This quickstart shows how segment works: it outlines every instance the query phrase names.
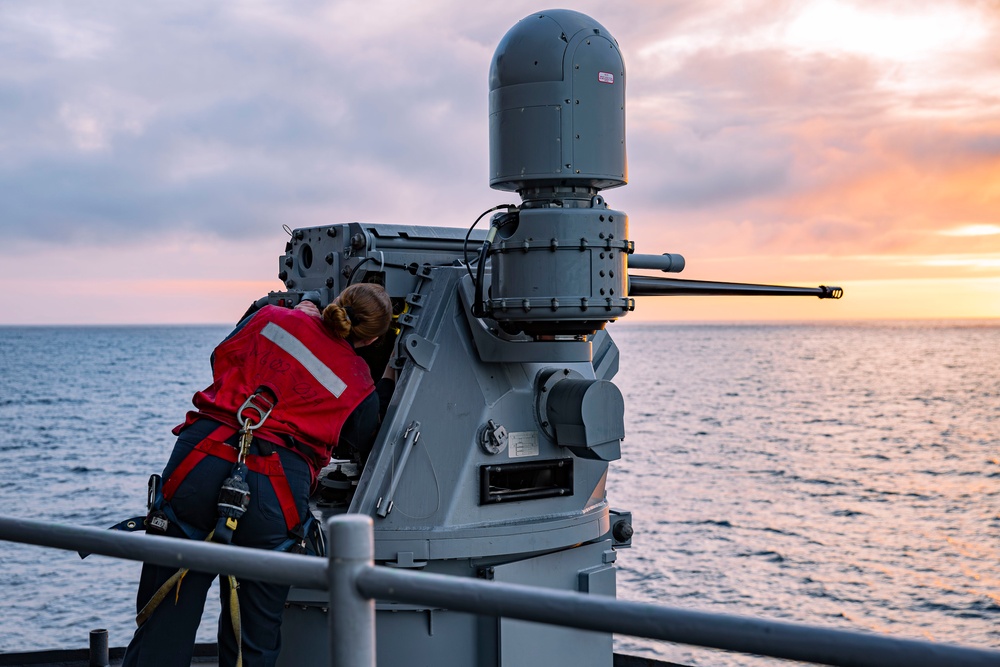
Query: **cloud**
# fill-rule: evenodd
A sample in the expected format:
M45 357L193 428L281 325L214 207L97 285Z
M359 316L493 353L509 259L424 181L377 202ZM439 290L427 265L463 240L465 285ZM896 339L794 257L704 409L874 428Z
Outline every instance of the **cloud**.
M429 16L394 16L384 24L373 20L372 8L387 14L394 5L359 6L315 4L291 12L281 4L253 3L220 10L195 3L178 3L140 13L104 16L115 28L93 29L78 51L67 54L65 26L72 26L94 6L52 3L38 16L0 15L0 22L22 27L3 57L22 66L0 72L0 100L16 101L2 109L0 188L16 195L0 201L0 225L9 239L46 235L55 243L75 243L83 236L154 236L174 229L196 227L212 234L261 234L267 227L288 221L288 212L322 208L331 216L343 201L362 199L374 214L402 215L410 207L427 205L430 198L411 197L422 188L459 191L486 182L484 151L469 148L485 145L485 71L491 51L473 40L411 41L414 25L435 25Z
M351 220L466 226L484 209L513 197L488 188L488 70L493 50L507 29L539 8L525 0L486 5L440 0L408 5L388 0L284 3L261 0L215 5L188 0L147 6L45 0L0 6L0 192L0 254L100 247L154 248L183 239L271 243L282 224L299 227ZM753 268L753 257L944 256L962 259L995 252L996 236L947 236L936 232L971 225L1000 225L1000 50L1000 12L973 0L936 3L798 1L706 3L684 0L609 4L582 0L573 7L596 18L619 40L627 67L629 186L606 192L609 204L630 214L633 238L647 251L683 251L693 266L734 258ZM864 41L865 29L849 33L831 17L851 17L863 27L891 23L908 42ZM935 16L941 33L925 30Z
M969 253L957 265L993 266L976 260L978 249L958 240L941 248L941 237L927 234L963 221L996 222L1000 165L996 137L1000 124L995 87L981 88L982 67L963 77L951 66L962 59L949 53L919 81L875 53L775 47L770 37L791 14L768 14L747 29L754 39L718 40L709 32L661 38L640 54L644 82L636 83L635 67L630 80L630 172L633 176L628 198L632 219L670 219L672 225L650 232L635 225L633 235L670 251L685 249L691 256L748 258L755 253L766 257L853 254L858 252ZM968 62L987 57L962 47L956 48ZM642 140L634 140L636 123L642 124ZM890 5L876 7L884 16Z

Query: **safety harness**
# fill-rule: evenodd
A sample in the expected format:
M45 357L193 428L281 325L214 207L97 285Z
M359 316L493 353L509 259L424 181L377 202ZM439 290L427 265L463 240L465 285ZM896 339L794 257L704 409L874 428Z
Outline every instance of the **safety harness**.
M212 456L234 463L234 474L241 466L239 459L240 451L224 442L236 432L235 428L221 424L198 444L177 467L164 484L162 489L163 499L169 502L180 485L189 473L207 456ZM282 510L286 526L290 533L299 533L299 524L298 511L279 458L273 450L269 455L246 455L242 466L256 473L268 476ZM237 482L231 476L223 484L220 495L220 512L222 505L222 494L226 492L230 482ZM242 510L237 517L220 516L220 523L227 524L222 518L232 518L234 524L242 515ZM258 439L259 446L266 447L271 444ZM245 485L245 471L239 479ZM242 490L233 489L233 494L240 494ZM224 541L231 542L232 531L228 531L230 539ZM220 533L219 526L216 526L216 535Z
M169 476L153 504L155 509L146 523L154 527L158 519L166 523L161 508L171 500L180 485L191 471L208 455L234 463L231 474L221 485L218 502L219 519L215 527L204 540L230 544L239 521L249 507L250 491L246 479L248 470L267 476L281 507L289 537L277 550L305 549L305 528L299 519L297 508L282 465L274 445L264 440L256 440L263 454L250 456L249 451L254 439L253 433L265 422L276 402L270 393L258 388L241 406L236 416L240 426L238 448L224 442L237 432L236 428L226 425L220 425L194 447ZM189 569L181 568L161 586L137 615L137 625L142 626L173 588L176 603L179 597L180 585ZM225 575L229 588L231 621L238 648L237 667L242 665L241 623L237 591L238 583L234 575ZM255 420L248 417L246 413L255 414Z

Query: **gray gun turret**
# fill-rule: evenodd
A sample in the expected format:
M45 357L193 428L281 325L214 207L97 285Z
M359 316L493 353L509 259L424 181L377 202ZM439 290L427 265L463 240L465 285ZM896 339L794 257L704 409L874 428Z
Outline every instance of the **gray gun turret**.
M285 287L258 302L292 306L307 297L323 306L354 281L383 283L395 304L396 326L384 342L363 350L376 378L391 358L399 372L397 386L370 457L359 476L349 464L339 463L314 504L317 513L352 512L373 517L376 560L383 565L614 596L616 550L630 546L632 530L630 513L611 509L604 490L610 463L620 458L625 429L623 396L612 380L618 368L618 350L604 326L635 309L637 297L673 294L800 294L838 298L839 288L798 288L680 280L629 275L629 268L679 272L685 265L681 255L635 255L625 213L609 208L601 191L627 183L624 110L626 73L617 42L601 24L578 12L559 10L530 15L511 28L498 45L490 69L490 185L519 194L521 203L494 207L487 230L353 222L294 230L280 261L279 276ZM377 603L378 665L611 666L613 646L609 635L397 604ZM326 594L293 589L283 625L282 665L321 663L327 650Z

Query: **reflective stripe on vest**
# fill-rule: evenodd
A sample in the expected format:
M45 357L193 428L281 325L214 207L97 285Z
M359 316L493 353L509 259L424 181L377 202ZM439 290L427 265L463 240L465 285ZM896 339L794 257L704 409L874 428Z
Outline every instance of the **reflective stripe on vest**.
M261 331L261 335L271 341L299 362L308 373L334 396L339 398L347 387L346 383L328 367L301 341L281 327L273 322L269 322Z

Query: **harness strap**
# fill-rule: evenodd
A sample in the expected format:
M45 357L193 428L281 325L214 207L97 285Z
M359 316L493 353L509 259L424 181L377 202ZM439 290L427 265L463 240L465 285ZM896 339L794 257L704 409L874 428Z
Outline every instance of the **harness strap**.
M234 462L236 458L235 449L221 442L236 433L236 428L224 425L220 425L207 436L186 456L163 484L162 491L164 500L169 501L173 496L180 484L197 464L201 462L208 453L207 449L201 446L211 441L221 444L234 451L233 458L225 455L219 457Z
M223 441L237 432L235 428L221 424L195 447L181 462L164 483L162 490L164 500L169 501L185 478L205 457L210 455L234 463L238 460L238 450ZM268 477L281 508L288 532L294 532L300 524L298 510L279 457L276 450L270 456L250 455L245 459L249 470Z

